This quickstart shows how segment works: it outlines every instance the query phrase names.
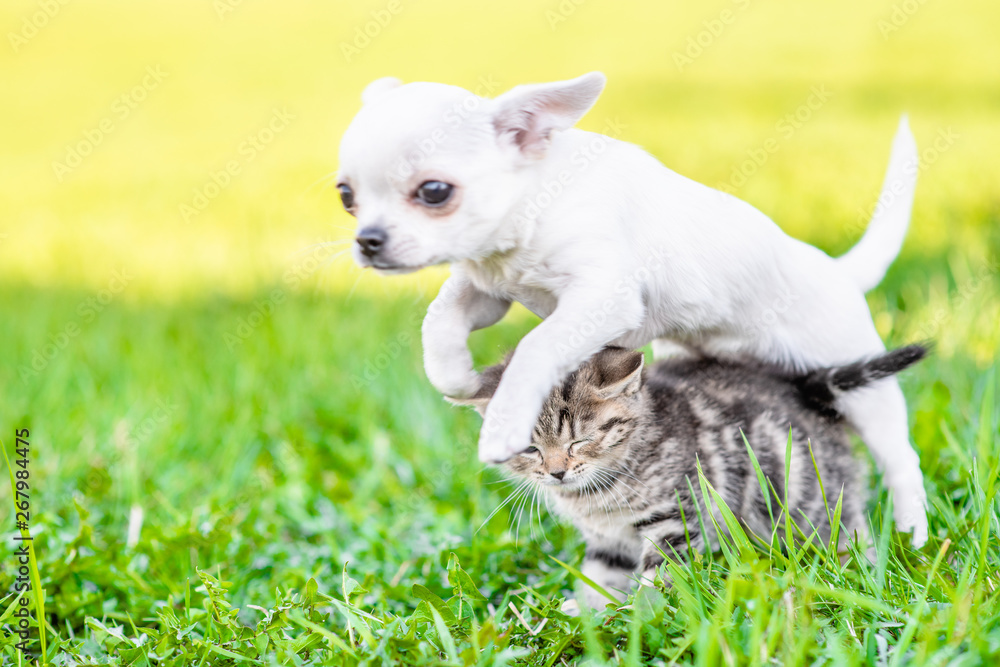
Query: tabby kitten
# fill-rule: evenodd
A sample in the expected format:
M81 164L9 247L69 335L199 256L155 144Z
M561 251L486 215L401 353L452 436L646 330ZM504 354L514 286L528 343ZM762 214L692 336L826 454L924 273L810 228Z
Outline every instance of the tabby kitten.
M842 521L847 534L867 535L863 511L867 496L860 462L855 459L842 419L833 406L836 396L897 373L926 355L924 347L910 346L846 366L796 374L756 362L734 362L705 358L669 359L657 362L644 372L642 352L610 347L599 352L551 393L535 427L530 448L502 464L507 470L540 486L555 512L572 521L586 539L583 573L623 599L637 574L650 581L666 553L685 554L689 540L695 550L718 545L706 508L724 525L717 507L703 499L696 469L699 463L708 481L746 528L767 540L772 531L771 517L743 439L745 435L769 484L784 503L786 446L790 428L792 439L788 502L794 522L808 535L815 528L824 540L829 540L830 528L823 492L832 507L843 493ZM482 387L475 397L452 402L474 406L483 414L506 366L502 364L484 370ZM592 606L607 602L599 593L588 589L586 601ZM702 533L696 503L703 515L708 535ZM809 446L810 442L823 486L821 491Z

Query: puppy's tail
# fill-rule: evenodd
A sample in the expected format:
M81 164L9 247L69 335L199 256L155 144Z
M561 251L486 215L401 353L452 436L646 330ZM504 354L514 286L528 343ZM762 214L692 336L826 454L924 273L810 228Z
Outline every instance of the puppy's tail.
M866 231L859 242L844 255L836 260L864 292L877 286L900 251L908 228L917 178L918 155L916 143L909 126L905 113L901 118L893 143L888 167L881 192Z
M858 389L880 379L894 375L924 358L930 352L926 345L914 344L888 351L874 357L842 366L818 369L801 377L798 382L800 391L805 399L822 408L831 409L840 394Z

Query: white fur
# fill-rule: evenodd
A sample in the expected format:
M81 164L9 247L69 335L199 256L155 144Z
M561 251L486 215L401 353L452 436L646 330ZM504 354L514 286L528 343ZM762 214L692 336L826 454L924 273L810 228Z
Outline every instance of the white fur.
M594 104L605 82L602 74L592 73L571 81L519 87L491 101L441 84L378 85L343 137L340 178L354 189L359 229L377 225L389 235L382 253L372 260L354 249L358 263L391 274L449 261L453 272L429 310L423 328L425 367L432 384L448 396L471 396L479 386L466 343L469 332L496 323L517 300L544 320L521 341L486 413L479 446L482 460L502 461L525 448L542 403L552 387L605 344L637 347L649 343L725 356L750 356L800 369L851 362L884 349L870 316L863 292L878 282L898 251L906 232L916 175L916 147L904 118L899 127L885 183L882 204L862 242L840 260L786 235L773 221L748 203L674 173L637 146L570 127ZM899 529L914 530L915 545L926 540L925 501L918 459L908 440L905 402L894 379L866 391L864 400L845 401L841 408L874 454L894 495ZM441 180L457 186L454 204L446 213L431 210L414 200L413 191L425 180Z
M919 165L917 147L909 126L905 114L901 119L893 144L889 164L878 203L864 237L850 250L836 261L853 277L858 285L866 292L880 283L890 265L901 249L908 227L916 185L916 177Z

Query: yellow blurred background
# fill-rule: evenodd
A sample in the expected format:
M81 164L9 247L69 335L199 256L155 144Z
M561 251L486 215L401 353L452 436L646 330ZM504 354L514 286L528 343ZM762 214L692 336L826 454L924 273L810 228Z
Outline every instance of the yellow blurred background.
M0 281L36 287L103 289L119 269L134 277L123 299L176 299L211 292L246 295L280 279L304 249L326 239L349 239L353 220L343 212L327 176L336 170L338 138L359 106L360 90L376 76L438 81L499 93L519 83L572 77L598 69L610 77L606 93L581 126L597 130L611 119L624 127L622 138L641 144L676 171L715 186L726 186L770 215L790 233L838 253L859 237L878 190L899 113L908 112L924 157L907 256L940 256L956 250L975 268L987 260L987 240L999 219L1000 5L986 0L851 0L837 3L737 0L703 2L511 1L500 3L417 0L330 2L239 0L110 1L5 0L0 10L3 103L0 107ZM357 271L345 253L321 270L317 285L393 294L416 285L424 292L443 276L442 269L392 281ZM772 137L779 148L760 160L760 148Z

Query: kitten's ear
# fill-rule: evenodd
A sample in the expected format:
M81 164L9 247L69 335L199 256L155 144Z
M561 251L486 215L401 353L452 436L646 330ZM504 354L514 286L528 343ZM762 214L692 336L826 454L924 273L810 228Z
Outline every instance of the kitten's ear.
M571 128L593 106L605 86L606 78L601 72L591 72L575 79L549 83L518 86L496 98L493 122L499 136L508 136L522 153L534 157L542 157L552 132Z
M368 104L390 90L394 89L402 85L402 81L397 78L391 77L383 77L372 82L366 87L362 93L362 104Z
M481 416L485 416L486 409L496 390L508 361L486 368L480 375L480 388L473 396L466 398L445 397L445 400L454 405L473 407Z
M592 361L597 378L597 392L600 398L605 400L623 396L630 396L638 392L642 385L642 373L644 362L644 356L642 352L618 347L608 347L596 354Z

